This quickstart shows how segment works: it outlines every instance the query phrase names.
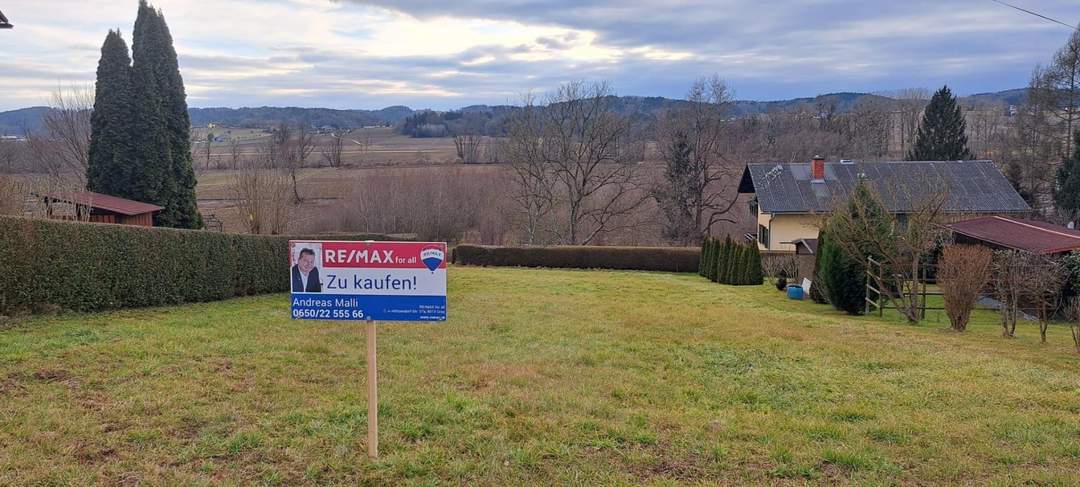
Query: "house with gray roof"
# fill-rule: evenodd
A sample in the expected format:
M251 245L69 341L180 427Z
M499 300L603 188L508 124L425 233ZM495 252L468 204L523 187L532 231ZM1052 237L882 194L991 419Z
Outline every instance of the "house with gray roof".
M874 188L889 211L899 214L911 212L930 196L944 191L946 198L943 210L946 214L967 216L990 215L1026 215L1031 209L996 166L990 160L965 161L828 162L816 156L810 163L761 163L747 164L739 184L738 193L754 194L749 207L755 215L758 228L757 241L761 250L795 252L794 242L801 239L816 239L821 218L847 199L851 191L860 180L864 180Z

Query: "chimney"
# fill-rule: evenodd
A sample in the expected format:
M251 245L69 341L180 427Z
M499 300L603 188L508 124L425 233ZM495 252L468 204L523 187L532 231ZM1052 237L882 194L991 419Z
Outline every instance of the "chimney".
M815 182L823 182L825 179L825 158L819 155L812 158L811 169L811 179Z

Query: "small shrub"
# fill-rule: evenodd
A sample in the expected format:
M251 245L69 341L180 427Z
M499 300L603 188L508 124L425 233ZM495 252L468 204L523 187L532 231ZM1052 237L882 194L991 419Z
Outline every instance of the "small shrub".
M938 280L944 299L944 303L952 328L957 331L965 330L981 290L985 287L989 278L992 258L992 253L987 247L967 245L949 245L944 248L939 263Z

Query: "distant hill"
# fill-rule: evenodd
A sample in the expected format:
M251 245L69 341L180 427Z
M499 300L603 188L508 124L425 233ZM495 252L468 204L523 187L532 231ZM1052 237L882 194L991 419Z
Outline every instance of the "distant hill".
M997 92L976 94L961 98L965 100L983 103L995 103L1005 105L1020 105L1026 102L1028 91L1025 87L1024 88L1008 90Z
M233 127L260 128L269 127L278 123L305 124L316 127L329 126L339 128L352 128L376 125L391 125L399 122L413 113L411 108L403 106L392 106L377 110L343 110L323 108L282 107L228 108L219 107L211 108L189 108L191 123L196 126L203 126L212 123Z
M189 108L192 125L203 126L212 123L233 127L266 128L283 122L291 124L303 123L316 127L354 128L375 125L394 125L419 112L407 106L392 106L376 110L287 107L263 107L226 108L222 107ZM804 107L825 107L840 113L848 111L864 100L871 99L889 100L885 97L865 93L842 92L809 97L770 101L739 100L734 102L733 115L742 116L788 110ZM669 109L687 102L682 100L659 97L635 96L619 96L614 99L613 108L616 112L639 119L646 119L662 110ZM30 107L0 113L0 135L21 134L28 130L35 131L40 128L41 118L49 109L48 107ZM1026 89L1013 89L999 92L977 94L961 98L962 101L1000 104L1004 106L1022 104L1026 97ZM470 105L457 110L462 113L484 113L498 119L516 108L509 105Z
M4 112L0 112L0 135L20 135L26 133L27 131L36 132L40 127L43 115L49 111L50 107L37 106L8 111Z

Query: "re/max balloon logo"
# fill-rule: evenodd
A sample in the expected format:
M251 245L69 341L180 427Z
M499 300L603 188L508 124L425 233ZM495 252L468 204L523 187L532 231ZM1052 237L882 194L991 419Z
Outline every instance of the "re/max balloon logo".
M440 248L430 247L422 250L420 254L421 260L429 270L433 272L440 267L445 258L444 252Z

